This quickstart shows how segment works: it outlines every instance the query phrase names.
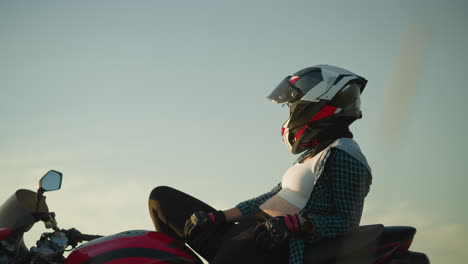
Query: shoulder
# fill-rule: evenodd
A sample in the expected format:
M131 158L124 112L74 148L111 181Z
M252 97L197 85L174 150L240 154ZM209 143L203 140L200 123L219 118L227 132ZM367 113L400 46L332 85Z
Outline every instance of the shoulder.
M328 151L330 151L329 158L328 156L327 162L331 162L340 163L344 162L359 163L359 161L346 151L343 150L339 148L333 147Z
M333 156L337 156L333 160L338 163L346 163L351 166L358 167L364 167L371 175L371 169L366 157L362 152L357 142L350 138L341 138L332 143L329 150L334 152Z
M342 149L334 147L330 149L330 153L325 165L326 169L342 174L343 173L350 173L362 175L363 174L370 174L370 172L366 165L361 162L361 161L354 157L346 151L342 150Z
M372 175L369 169L361 162L345 151L333 147L330 151L330 155L325 165L324 172L325 176L335 184L335 190L351 190L365 194L367 194L372 183Z

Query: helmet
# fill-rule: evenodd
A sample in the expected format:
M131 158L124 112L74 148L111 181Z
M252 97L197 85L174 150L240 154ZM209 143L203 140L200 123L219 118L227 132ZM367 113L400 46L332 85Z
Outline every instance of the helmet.
M282 128L282 134L283 140L287 147L292 153L297 154L309 149L314 148L318 143L319 138L330 132L332 128L341 127L345 126L346 128L354 121L362 117L360 109L360 96L367 82L367 80L347 70L337 67L329 65L318 65L311 67L305 68L284 79L273 91L267 98L275 103L288 104L290 112L289 116Z

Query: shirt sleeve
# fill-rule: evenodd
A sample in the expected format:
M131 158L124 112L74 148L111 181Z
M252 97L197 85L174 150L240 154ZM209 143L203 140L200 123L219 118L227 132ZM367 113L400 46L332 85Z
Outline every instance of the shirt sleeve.
M307 217L314 220L317 232L308 241L317 241L324 237L334 237L342 235L347 231L358 227L359 225L363 209L364 199L369 191L371 182L371 174L364 165L347 153L338 149L331 149L332 152L325 165L324 173L329 181L329 185L332 202L332 210L330 214L323 215L321 214L308 214Z
M277 184L272 190L259 196L240 203L235 206L240 209L240 210L244 216L258 209L261 204L262 204L276 194L281 190L281 183Z

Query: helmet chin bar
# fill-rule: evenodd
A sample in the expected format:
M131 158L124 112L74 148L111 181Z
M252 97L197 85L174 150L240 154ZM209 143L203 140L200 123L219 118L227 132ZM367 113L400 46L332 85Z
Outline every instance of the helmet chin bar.
M289 151L294 154L298 154L310 149L315 148L317 144L332 139L336 139L345 135L351 134L348 129L349 125L356 119L352 117L336 117L332 115L316 121L307 124L304 132L296 138L293 131L297 131L300 126L292 128L288 128L289 120L284 124L282 137L285 144Z
M285 123L282 128L282 138L285 145L290 152L294 154L298 154L306 150L314 147L314 143L317 144L317 139L314 137L318 136L318 133L315 133L315 129L313 132L306 124L306 129L308 133L301 135L296 140L296 135L287 127L289 119Z
M320 133L320 130L315 129L311 128L307 125L306 129L307 133L304 133L301 135L294 141L290 150L293 154L298 154L310 149L314 148L317 145L318 141L317 139Z
M283 140L289 150L294 154L298 154L308 149L313 148L317 145L317 136L327 127L321 127L320 120L324 119L328 121L328 117L333 115L339 108L328 105L328 101L323 101L315 104L313 112L312 110L313 115L308 117L308 118L304 115L307 119L303 118L301 122L291 123L291 119L294 118L294 112L301 114L301 110L297 110L297 108L290 112L290 116L283 125L282 132ZM328 126L334 124L326 122ZM290 110L292 110L294 106L290 106Z
M290 142L289 138L290 134L289 133L289 129L285 129L283 135L283 142L284 142L286 146L289 151L293 152L293 147Z
M290 136L293 134L290 134L290 130L288 127L290 119L287 119L285 123L283 124L282 129L282 133L281 131L283 141L286 146L288 150L292 152L293 146L292 147L290 140Z

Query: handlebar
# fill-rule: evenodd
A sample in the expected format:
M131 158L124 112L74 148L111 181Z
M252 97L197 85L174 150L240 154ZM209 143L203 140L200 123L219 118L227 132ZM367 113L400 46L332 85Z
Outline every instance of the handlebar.
M103 236L95 235L83 234L77 230L73 228L67 230L63 229L59 230L56 226L53 231L55 232L43 233L40 239L36 243L37 247L32 247L29 253L25 257L32 260L27 262L36 264L41 263L63 263L64 258L63 255L64 251L69 251L75 248L78 244L84 241L90 241L101 237ZM39 216L38 218L41 218L47 221L46 217ZM66 250L67 246L71 246L70 250ZM0 264L4 262L0 260ZM18 261L14 261L16 262L11 263L18 263ZM19 262L22 263L26 263L26 262Z
M99 238L103 237L99 235L94 235L82 234L81 237L83 241L89 241Z
M63 234L64 232L65 234L68 239L68 245L72 246L73 248L76 247L77 244L82 242L85 241L90 241L101 237L103 237L99 235L95 235L83 234L76 229L74 228L72 228L68 230L62 230Z
M83 234L76 229L72 228L68 230L60 230L63 234L64 232L70 242L71 243L69 244L73 246L84 241L90 241L101 237L103 237L99 235L95 235ZM38 221L42 221L46 223L52 221L55 223L55 225L51 226L55 228L53 229L57 231L60 229L56 228L55 216L55 212L49 212L45 213L35 213L34 216L37 222Z

